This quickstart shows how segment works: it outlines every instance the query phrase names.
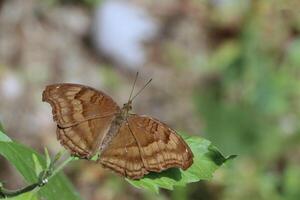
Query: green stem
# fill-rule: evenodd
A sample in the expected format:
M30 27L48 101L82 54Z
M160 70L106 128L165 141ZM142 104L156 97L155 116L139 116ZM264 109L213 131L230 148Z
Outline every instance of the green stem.
M77 160L78 160L78 158L71 156L69 157L63 162L52 172L50 176L45 179L49 179L51 178L57 174L59 172L68 164L72 161Z
M35 190L35 192L37 192L39 188L40 188L47 184L48 181L59 172L68 164L72 161L77 159L79 158L73 157L68 157L68 158L55 168L52 173L45 177L44 177L36 183L31 184L21 189L15 190L7 190L0 186L0 199L2 198L13 197L29 192ZM38 188L37 189L37 190L34 189ZM48 170L47 168L46 170Z
M38 183L34 183L34 184L29 185L21 189L17 190L9 190L2 188L0 190L0 198L4 198L17 196L22 194L33 190L40 185Z

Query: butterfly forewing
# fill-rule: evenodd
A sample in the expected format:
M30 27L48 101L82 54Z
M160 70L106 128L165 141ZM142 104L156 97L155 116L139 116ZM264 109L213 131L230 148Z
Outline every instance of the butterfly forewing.
M51 104L52 108L53 118L57 123L60 127L69 127L78 123L91 119L99 117L104 117L113 115L120 110L119 106L113 101L111 97L102 92L89 87L77 84L70 84L67 83L63 84L56 84L47 86L43 93L43 100Z
M81 158L90 158L96 151L108 130L116 114L120 109L118 106L109 96L102 92L89 87L77 84L55 84L47 86L43 93L43 101L49 102L52 108L53 118L57 125L57 137L63 146L70 150L71 154L76 155Z
M163 123L155 119L146 116L132 115L127 119L130 129L136 140L138 144L140 153L146 170L151 171L159 172L172 167L179 167L185 170L192 165L193 161L193 156L192 152L188 146L182 138L173 130Z
M109 116L107 117L103 117L89 120L82 122L70 127L63 128L57 127L57 137L61 144L70 151L71 154L77 156L81 158L91 158L95 154L109 129L114 116Z
M112 140L108 147L101 153L99 161L103 166L112 170L122 175L132 179L138 179L142 177L149 172L145 169L144 164L141 157L138 145L128 126L127 122L123 122L119 129L118 133Z

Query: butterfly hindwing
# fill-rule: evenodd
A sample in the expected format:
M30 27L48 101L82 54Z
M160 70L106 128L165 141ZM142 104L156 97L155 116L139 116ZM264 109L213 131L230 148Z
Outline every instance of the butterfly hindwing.
M112 140L110 144L103 151L100 156L99 162L106 168L109 168L117 173L132 179L138 179L142 177L149 172L145 169L143 161L142 161L138 145L128 126L127 122L123 122L119 129L118 133Z
M107 147L102 153L99 160L103 166L131 179L137 179L141 178L146 174L152 171L155 172L160 172L169 168L176 167L182 168L184 170L193 164L193 156L192 152L188 146L180 136L176 132L157 120L148 117L135 115L131 115L122 125L116 135Z
M174 167L178 167L184 169L184 170L191 166L193 162L193 154L189 147L181 137L173 130L163 123L157 120L147 116L131 115L127 120L129 124L130 129L134 136L138 144L140 153L146 170L151 171L158 172Z

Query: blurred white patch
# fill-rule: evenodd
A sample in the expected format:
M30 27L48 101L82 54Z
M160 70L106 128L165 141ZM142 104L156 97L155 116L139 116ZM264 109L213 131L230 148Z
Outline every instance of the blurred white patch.
M146 11L141 8L124 1L109 0L104 2L96 9L93 27L93 37L96 47L100 52L116 61L119 65L133 69L142 66L146 61L146 53L142 43L148 41L156 35L158 27L153 18L147 15Z
M15 99L19 97L22 93L23 89L23 86L21 82L16 76L12 74L8 73L4 75L3 78L0 83L1 96L3 95L4 98L11 99Z
M279 125L281 129L283 134L290 135L296 133L298 127L297 126L298 122L297 117L291 114L290 115L284 116L280 121Z

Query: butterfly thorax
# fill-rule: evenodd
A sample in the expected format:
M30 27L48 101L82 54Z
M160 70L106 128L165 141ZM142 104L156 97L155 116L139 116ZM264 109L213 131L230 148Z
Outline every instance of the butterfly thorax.
M101 153L108 145L109 145L113 137L115 137L118 132L119 129L122 124L123 123L124 123L130 114L130 112L132 109L132 102L130 101L127 103L125 103L119 113L117 113L111 124L111 125L101 144L99 149Z
M130 112L132 109L132 101L131 100L127 102L129 103L127 103L123 104L123 106L121 110L121 114L120 114L123 120L126 120L130 114Z

